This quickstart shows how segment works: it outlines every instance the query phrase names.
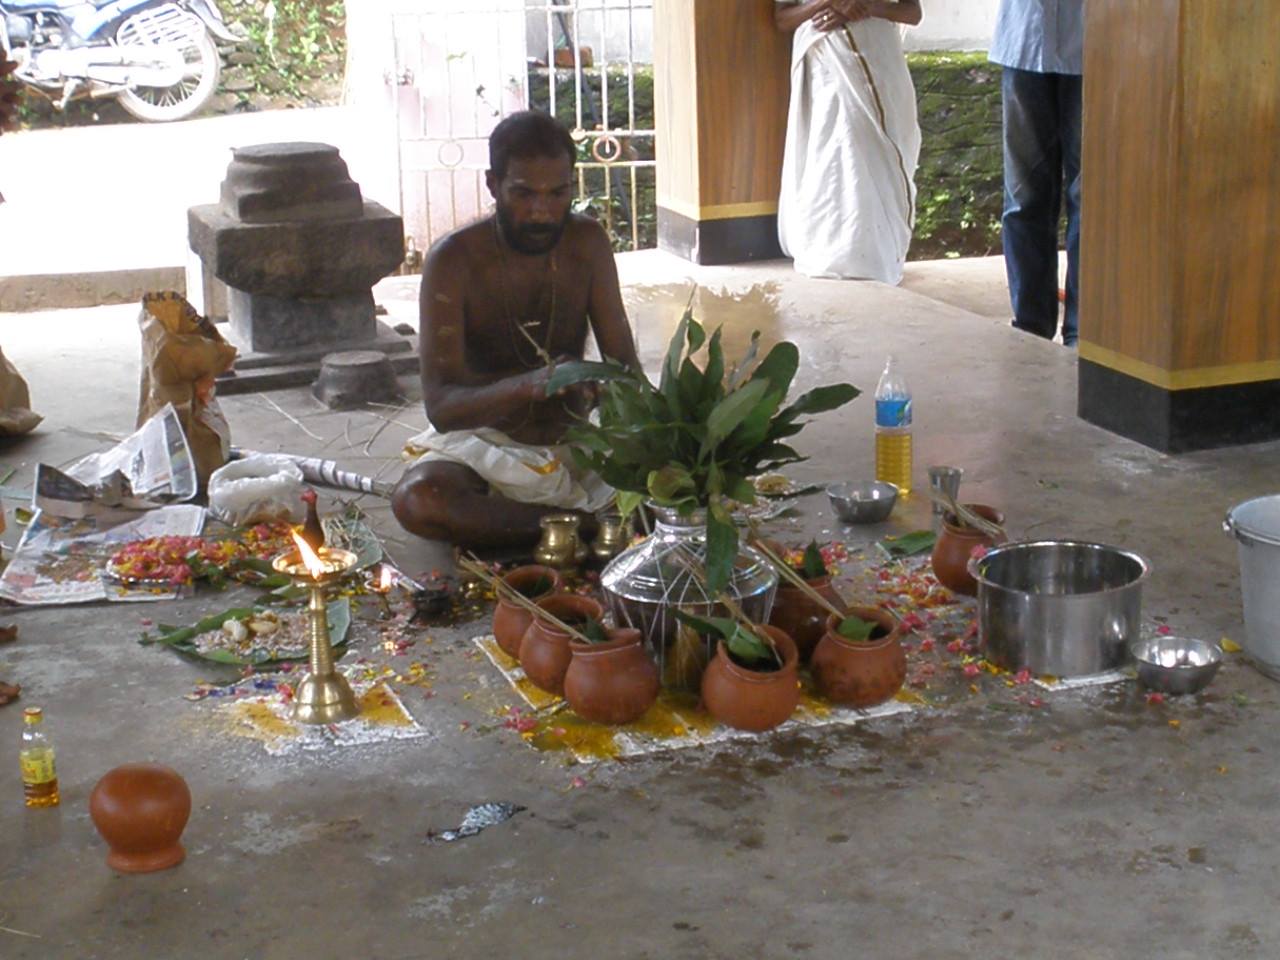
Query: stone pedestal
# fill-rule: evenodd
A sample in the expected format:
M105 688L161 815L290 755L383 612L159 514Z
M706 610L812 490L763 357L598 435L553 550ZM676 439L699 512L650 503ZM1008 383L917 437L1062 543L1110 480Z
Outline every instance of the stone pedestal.
M315 143L282 143L236 148L221 187L221 203L190 208L188 218L190 246L214 276L228 286L229 338L242 352L237 373L218 384L223 393L314 381L323 354L345 350L370 349L397 356L397 369L415 369L413 344L376 321L371 286L397 268L403 260L403 224L401 218L375 202L363 200L335 146Z

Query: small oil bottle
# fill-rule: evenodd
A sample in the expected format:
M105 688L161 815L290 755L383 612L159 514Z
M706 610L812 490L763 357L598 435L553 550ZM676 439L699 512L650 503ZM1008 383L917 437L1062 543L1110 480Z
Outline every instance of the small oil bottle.
M24 711L20 761L26 807L51 807L59 804L60 797L52 742L43 727L43 713L40 707L26 707Z

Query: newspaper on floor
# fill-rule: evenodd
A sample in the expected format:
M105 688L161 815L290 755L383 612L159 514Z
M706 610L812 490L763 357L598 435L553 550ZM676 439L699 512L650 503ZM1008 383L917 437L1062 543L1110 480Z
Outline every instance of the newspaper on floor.
M130 436L109 450L88 455L64 471L45 464L38 464L32 506L46 515L70 518L98 517L117 522L122 519L121 510L143 510L192 499L199 488L190 449L174 407L168 403Z
M42 510L34 515L0 579L0 597L22 605L54 605L108 600L129 601L171 599L179 595L177 589L128 588L103 579L102 573L109 558L126 542L160 536L197 536L204 528L205 508L194 505L176 504L140 513L134 511L123 515L118 512L97 516L61 517Z

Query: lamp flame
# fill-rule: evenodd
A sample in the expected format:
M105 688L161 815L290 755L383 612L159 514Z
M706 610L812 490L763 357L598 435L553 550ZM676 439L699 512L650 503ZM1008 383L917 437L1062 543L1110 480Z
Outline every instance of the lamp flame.
M290 531L304 564L312 577L319 580L328 569L326 564L316 553L305 540L300 537L296 531Z
M390 567L384 564L380 569L379 580L377 590L382 593L388 593L394 584L394 576Z

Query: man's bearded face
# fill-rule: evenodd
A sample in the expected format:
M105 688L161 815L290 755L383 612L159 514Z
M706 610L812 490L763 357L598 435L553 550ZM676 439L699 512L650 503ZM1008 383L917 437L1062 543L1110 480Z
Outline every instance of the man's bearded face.
M573 192L571 163L567 157L513 158L509 161L506 176L497 182L490 173L490 188L496 203L496 214L505 240L515 251L530 255L545 254L554 248L561 238L570 217Z

